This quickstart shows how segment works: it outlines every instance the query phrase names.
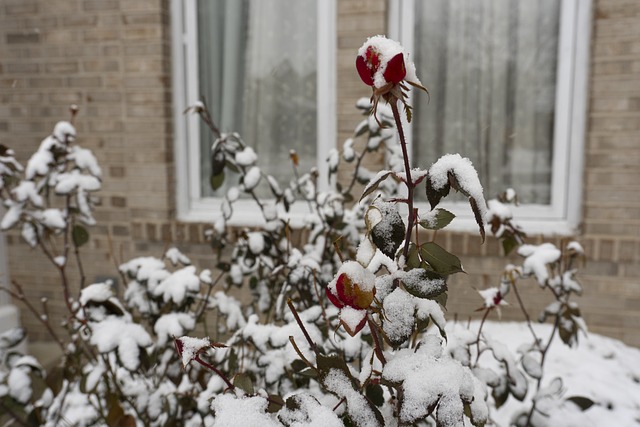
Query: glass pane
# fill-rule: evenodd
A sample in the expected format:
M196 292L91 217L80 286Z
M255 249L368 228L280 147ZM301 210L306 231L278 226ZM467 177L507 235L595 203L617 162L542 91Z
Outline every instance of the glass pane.
M300 170L305 171L316 165L316 141L317 109L316 105L317 39L316 0L209 0L198 2L198 26L200 69L200 89L211 111L213 119L222 132L238 132L246 143L255 149L259 159L258 164L263 172L275 176L282 184L292 176L288 150L295 149L300 156ZM239 177L227 175L226 186L214 193L209 186L210 160L210 148L214 139L206 127L201 127L201 147L202 193L204 197L221 195L229 185L237 183ZM269 196L269 191L265 188L262 196Z
M422 0L416 2L415 37L415 59L418 75L431 93L430 104L425 96L415 96L414 135L413 148L414 164L426 168L443 154L455 152L470 158L477 169L487 197L492 197L508 187L514 187L523 203L550 204L557 56L560 0Z

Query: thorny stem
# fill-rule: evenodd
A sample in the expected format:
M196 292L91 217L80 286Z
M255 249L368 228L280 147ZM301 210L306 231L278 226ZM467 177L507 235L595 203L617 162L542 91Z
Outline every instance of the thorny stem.
M355 167L354 168L354 172L351 181L348 186L346 190L342 192L343 195L351 193L351 191L353 188L357 179L358 171L360 167L360 165L367 151L365 147L359 155L356 161Z
M415 184L412 179L411 174L411 168L409 163L409 159L407 145L397 104L397 99L392 98L390 104L396 124L396 127L399 135L403 156L406 178L408 214L406 233L403 251L403 256L405 260L408 258L409 247L415 219L415 214L413 204Z
M234 390L236 388L235 387L226 376L218 369L212 365L202 360L198 354L194 359L198 363L216 373L226 384L230 390Z
M301 329L307 341L314 352L317 352L317 347L315 343L314 343L300 318L298 313L293 304L292 300L290 298L287 300L287 304L292 312L296 321Z
M303 362L310 368L315 371L317 371L317 369L304 355L297 345L295 341L293 336L289 336L289 340L294 348L294 349Z
M512 281L511 284L517 299L522 312L523 312L528 327L533 335L536 346L542 352L540 341L538 337L533 328L530 316L525 308L522 300L516 285L515 281Z
M546 356L554 338L559 326L560 316L556 315L556 317L553 328L546 345L542 351L540 366L542 371L545 362ZM532 417L537 405L537 400L533 399L532 407L528 415L527 420L525 425L529 426ZM542 380L542 375L537 381L536 391L539 391L541 386Z
M70 299L69 285L64 266L60 266L55 260L53 256L44 244L42 240L39 240L39 245L42 251L49 260L58 270L60 274L63 287L63 291L65 303L71 315L74 316L74 311L71 304Z
M0 408L2 408L5 413L8 414L19 424L26 427L27 427L31 426L21 418L20 417L10 406L6 405L1 401L0 402Z
M12 281L13 286L18 290L18 293L14 292L9 289L0 286L0 290L4 291L8 294L14 299L22 301L33 314L43 325L51 336L64 353L65 347L64 343L55 332L47 320L43 319L41 315L31 303L25 296L21 286L16 282Z
M202 304L197 311L196 318L198 321L204 313L207 307L209 298L213 289L220 280L221 280L225 273L226 272L222 271L215 280L212 284L210 284L209 288L202 302Z
M384 356L379 335L378 332L377 325L367 314L367 319L371 332L374 342L374 351L376 355L384 367L385 363L386 365L386 360Z
M476 345L477 351L475 365L479 364L478 363L481 352L480 351L480 339L482 330L485 322L491 309L492 308L487 308L482 318L479 328L476 341Z

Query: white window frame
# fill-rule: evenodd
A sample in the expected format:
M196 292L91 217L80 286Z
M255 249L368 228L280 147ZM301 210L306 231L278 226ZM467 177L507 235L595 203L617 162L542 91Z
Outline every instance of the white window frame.
M199 100L197 16L197 0L171 0L174 133L174 152L175 158L177 219L186 222L214 222L221 214L222 198L204 197L201 190L200 149L200 118L194 114L184 114L185 109ZM336 0L318 0L317 5L318 32L317 55L318 68L317 81L317 163L320 176L318 180L319 186L327 182L327 170L325 162L330 149L334 147L337 134L336 101ZM250 200L239 200L234 203L234 214L229 224L238 225L256 226L263 223L262 217L257 210L254 202ZM291 208L290 215L294 222L308 212L306 204L296 203ZM289 159L281 159L285 163Z
M588 99L589 58L592 20L591 0L562 0L557 61L557 76L553 143L552 188L551 201L549 205L532 204L521 205L513 209L515 221L527 232L549 235L570 235L578 233L582 215L582 204L584 153ZM399 40L409 52L413 52L414 42L414 12L415 0L391 0L388 13L389 37ZM443 203L443 207L450 209L458 215L451 228L462 230L478 230L467 205L459 203ZM405 130L410 145L412 139L412 130L410 124ZM421 76L418 69L418 76L429 87L429 76ZM420 204L422 209L428 209L427 204ZM495 195L484 195L490 198Z

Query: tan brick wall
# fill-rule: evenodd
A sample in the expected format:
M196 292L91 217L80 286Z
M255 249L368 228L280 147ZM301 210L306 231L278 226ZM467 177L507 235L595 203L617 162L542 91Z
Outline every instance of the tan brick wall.
M67 105L74 102L81 107L77 122L81 144L94 150L105 171L102 203L96 214L99 224L91 229L92 239L84 252L88 280L101 276L115 276L114 262L140 255L160 255L172 240L200 267L212 267L213 257L202 237L206 224L183 224L175 221L170 71L168 0L0 0L0 143L13 147L24 162L57 120L67 117ZM590 258L581 275L586 294L579 300L591 329L640 346L640 210L639 183L640 137L640 3L634 0L601 0L594 3L588 136L585 147L584 233L577 237L584 245ZM370 95L370 90L361 83L354 68L355 53L367 36L386 32L387 0L338 0L337 73L339 146L362 118L353 107L356 98ZM502 258L498 244L490 238L483 246L477 236L463 233L440 233L437 241L460 256L469 275L457 275L451 279L449 315L464 320L481 304L475 290L496 284L503 265L519 260ZM12 277L24 286L32 300L44 296L52 297L51 312L59 318L64 314L57 278L44 257L28 248L14 233L8 238ZM534 282L520 286L533 317L549 300ZM31 316L22 317L33 339L47 338ZM521 319L514 299L503 311L504 319ZM543 241L533 235L531 243ZM429 86L429 76L420 77Z
M110 252L109 235L117 258L127 258L140 253L132 235L137 221L170 221L175 210L173 192L174 181L170 72L171 66L168 0L1 0L0 5L0 142L15 149L20 160L24 163L58 120L69 118L68 105L76 103L80 110L75 122L81 145L94 151L103 169L103 187L100 193L101 201L95 215L99 225L90 229L92 239L84 251L84 264L89 282L98 277L117 275ZM22 285L31 299L37 302L41 296L51 297L50 310L55 320L65 314L56 272L39 252L29 248L13 233L8 239L11 277ZM22 318L34 340L45 338L45 334L29 314ZM162 248L153 248L159 256Z

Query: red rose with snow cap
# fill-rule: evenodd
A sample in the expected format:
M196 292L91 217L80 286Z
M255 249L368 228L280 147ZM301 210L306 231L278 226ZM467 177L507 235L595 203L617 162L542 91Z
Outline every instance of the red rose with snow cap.
M356 68L362 81L373 88L372 102L373 106L372 113L375 114L380 97L391 104L398 100L406 106L408 122L411 118L409 108L406 102L406 94L408 87L405 83L423 90L428 93L427 89L422 85L415 72L415 66L400 44L383 36L375 36L369 38L359 50L356 60Z
M337 307L341 309L340 314L341 322L347 332L353 336L363 328L366 322L367 310L373 302L376 291L375 286L375 275L358 263L354 261L346 261L338 271L335 279L329 283L326 289L327 298Z

